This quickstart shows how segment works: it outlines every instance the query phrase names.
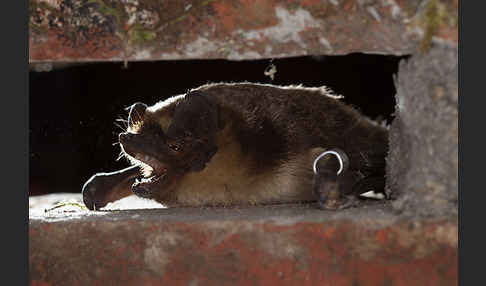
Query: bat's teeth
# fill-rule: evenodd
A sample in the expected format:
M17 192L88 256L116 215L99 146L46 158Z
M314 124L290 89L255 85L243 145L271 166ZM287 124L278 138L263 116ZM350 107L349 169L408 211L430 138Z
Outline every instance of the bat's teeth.
M150 177L144 177L140 179L136 179L136 183L139 184L139 183L144 184L154 183L155 182L159 180L161 176L155 175L154 175Z
M153 169L155 169L161 165L161 164L158 160L154 158L149 155L140 155L139 158L139 160L143 162L146 165Z
M151 183L156 181L161 178L160 177L166 173L167 169L164 164L163 164L157 159L149 155L139 153L135 155L135 158L141 162L142 166L145 166L146 171L147 170L151 172L148 172L156 176L154 176L150 178L146 177L141 179L138 183Z

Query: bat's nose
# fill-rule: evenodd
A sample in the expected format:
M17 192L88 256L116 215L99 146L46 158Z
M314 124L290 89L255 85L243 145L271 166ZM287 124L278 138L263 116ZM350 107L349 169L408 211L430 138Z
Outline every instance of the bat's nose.
M123 133L119 133L119 142L120 144L123 149L123 151L131 155L134 155L134 153L145 145L143 136L142 136L138 134L127 132Z
M121 145L126 145L127 143L127 142L131 141L136 134L125 132L127 133L120 133L119 136L119 143L123 144Z

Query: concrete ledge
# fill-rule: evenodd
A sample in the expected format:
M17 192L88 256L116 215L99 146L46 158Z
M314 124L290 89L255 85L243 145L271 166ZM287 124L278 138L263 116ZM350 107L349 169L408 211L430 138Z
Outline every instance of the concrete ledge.
M457 260L458 228L457 220L425 219L420 220L394 215L390 206L381 203L361 208L335 212L318 210L312 205L278 205L261 207L229 208L190 208L88 211L64 206L44 213L44 205L32 203L29 221L29 259L30 285L278 285L457 285Z

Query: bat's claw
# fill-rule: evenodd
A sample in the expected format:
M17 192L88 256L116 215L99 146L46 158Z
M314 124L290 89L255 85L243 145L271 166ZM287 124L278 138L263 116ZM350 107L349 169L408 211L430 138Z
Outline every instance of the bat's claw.
M314 160L313 167L314 172L313 187L313 192L317 199L321 209L332 210L337 210L351 207L356 205L356 201L353 197L343 195L346 193L343 187L342 181L343 175L349 168L349 159L345 152L337 148L333 148L322 153Z

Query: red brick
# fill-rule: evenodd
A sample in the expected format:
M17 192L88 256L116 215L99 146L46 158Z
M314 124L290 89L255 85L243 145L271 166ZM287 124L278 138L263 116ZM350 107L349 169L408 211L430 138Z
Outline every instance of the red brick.
M373 206L336 212L317 210L314 205L280 205L248 208L190 208L89 212L85 211L63 212L62 208L45 213L31 214L29 221L29 264L31 285L351 285L457 285L457 220L407 218L394 215L389 206Z
M246 59L270 58L318 54L334 55L361 52L402 55L414 53L423 41L427 41L432 37L457 45L458 39L458 0L431 0L434 11L439 11L438 16L432 18L418 5L421 1L365 1L345 0L333 1L251 0L165 1L147 0L125 1L97 0L93 1L67 0L50 1L40 0L30 0L29 41L29 59L30 63L48 61L91 61L185 59L204 58ZM145 20L133 21L143 16ZM136 2L136 6L129 3Z

